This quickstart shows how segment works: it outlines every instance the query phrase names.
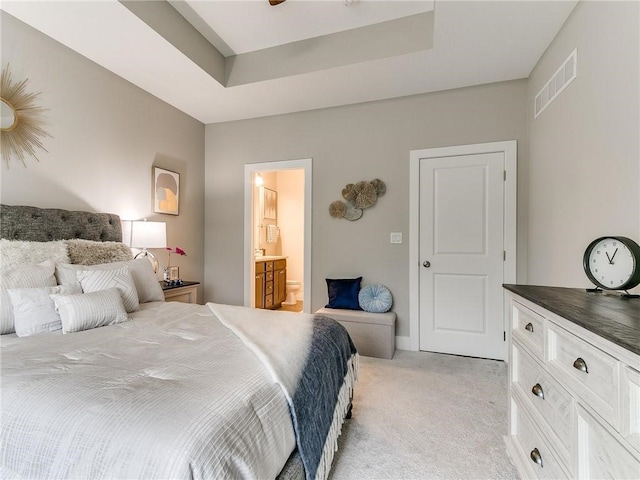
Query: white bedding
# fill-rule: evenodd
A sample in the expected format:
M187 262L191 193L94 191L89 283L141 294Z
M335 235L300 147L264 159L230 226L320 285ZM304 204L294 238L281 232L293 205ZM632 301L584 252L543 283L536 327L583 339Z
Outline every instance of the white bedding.
M296 445L286 398L254 354L204 306L172 302L154 302L141 305L141 311L130 314L132 321L71 334L51 333L21 338L10 335L1 336L1 415L2 435L0 477L30 479L61 478L163 478L275 478Z

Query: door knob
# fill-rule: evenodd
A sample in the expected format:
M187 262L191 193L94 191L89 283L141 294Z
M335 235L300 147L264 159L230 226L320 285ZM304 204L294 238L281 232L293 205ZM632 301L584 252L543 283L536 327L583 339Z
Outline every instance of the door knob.
M423 263L423 267L428 268L431 266L430 262L428 261L424 261Z

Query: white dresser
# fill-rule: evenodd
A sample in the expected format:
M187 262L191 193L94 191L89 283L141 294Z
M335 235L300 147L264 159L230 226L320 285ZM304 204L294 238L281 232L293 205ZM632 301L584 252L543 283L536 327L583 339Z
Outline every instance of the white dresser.
M512 285L505 285L510 316L509 341L509 433L505 438L508 452L522 478L559 479L563 478L640 479L640 299L621 299L619 294L589 293L582 289Z

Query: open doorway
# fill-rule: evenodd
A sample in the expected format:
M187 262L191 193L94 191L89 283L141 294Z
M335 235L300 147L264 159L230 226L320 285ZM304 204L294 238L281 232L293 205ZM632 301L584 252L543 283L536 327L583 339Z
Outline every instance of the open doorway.
M283 161L251 164L245 164L244 239L244 305L251 307L266 307L256 298L261 297L260 285L256 279L262 272L256 271L256 265L262 269L265 260L272 261L276 266L281 258L289 260L287 280L299 283L301 292L277 299L276 304L280 309L280 301L285 309L295 309L295 305L286 305L291 298L302 298L301 303L304 312L310 312L311 302L311 221L312 159ZM302 182L304 187L301 195L290 193L296 188L290 188L292 182ZM301 243L301 252L293 245ZM275 289L284 289L283 285L276 285ZM291 213L299 209L301 215ZM294 216L297 220L288 220Z

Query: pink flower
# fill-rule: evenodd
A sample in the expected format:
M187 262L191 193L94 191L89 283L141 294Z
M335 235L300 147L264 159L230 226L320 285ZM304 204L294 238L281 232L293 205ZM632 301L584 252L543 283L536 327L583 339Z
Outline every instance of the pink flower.
M168 259L167 266L171 266L171 254L173 253L177 255L183 256L187 255L185 251L178 247L173 248L171 247L167 247L166 249L168 252Z

